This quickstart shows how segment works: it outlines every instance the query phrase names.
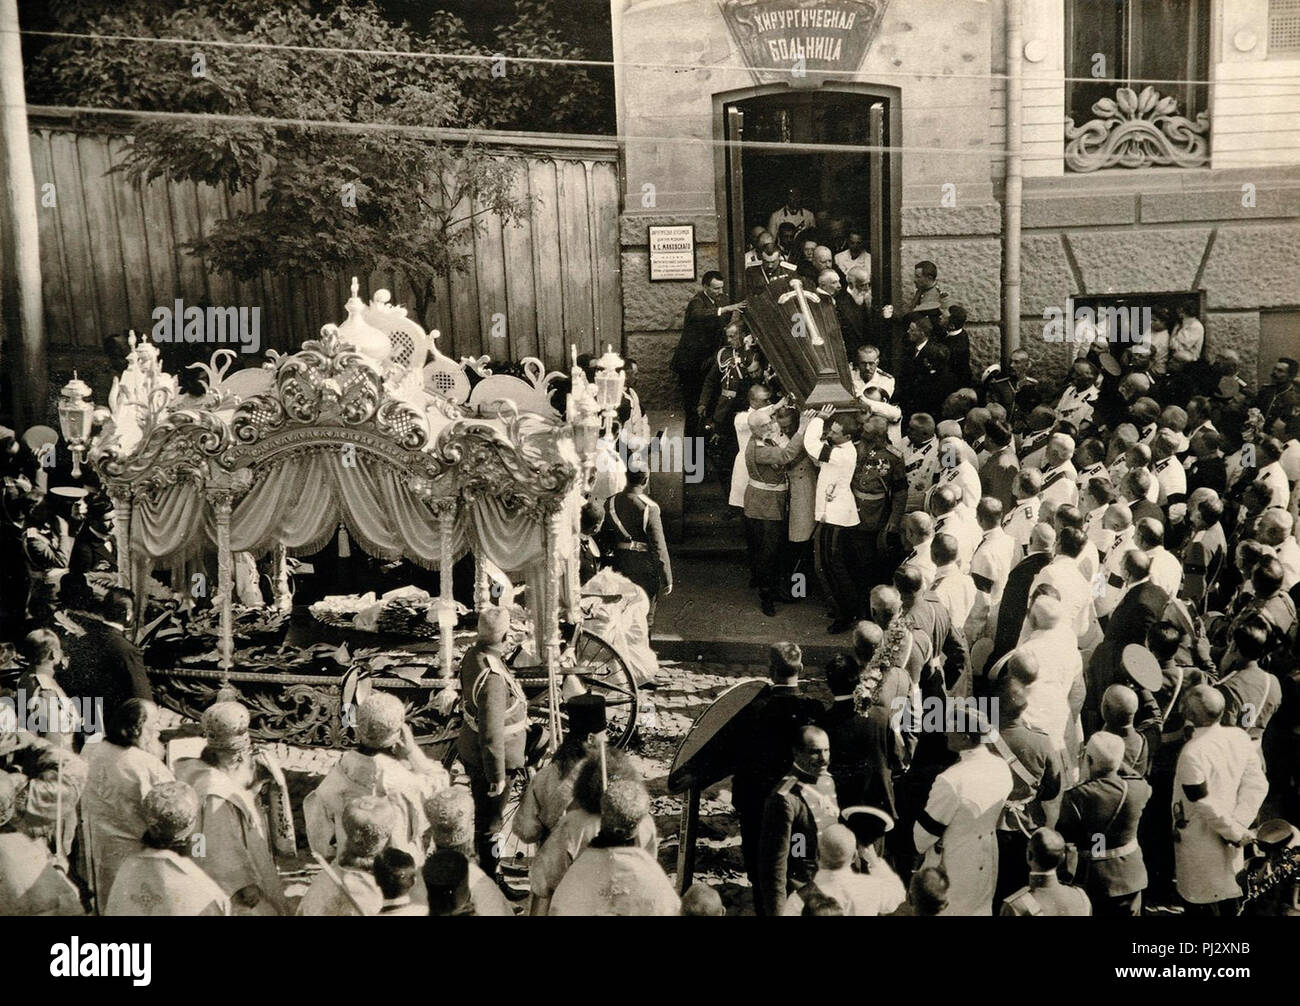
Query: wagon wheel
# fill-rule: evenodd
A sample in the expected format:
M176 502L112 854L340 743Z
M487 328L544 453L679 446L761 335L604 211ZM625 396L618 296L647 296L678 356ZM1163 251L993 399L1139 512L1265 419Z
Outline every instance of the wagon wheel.
M580 629L572 651L576 666L569 672L579 680L587 691L605 696L606 701L609 744L618 749L626 748L635 733L639 705L637 684L630 667L614 647L601 637L585 629Z

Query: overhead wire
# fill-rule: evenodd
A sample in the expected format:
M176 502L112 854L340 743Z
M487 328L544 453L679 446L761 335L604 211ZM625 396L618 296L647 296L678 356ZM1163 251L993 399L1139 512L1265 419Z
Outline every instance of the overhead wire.
M568 57L522 56L498 53L421 52L406 50L387 50L358 47L327 47L285 43L71 32L21 28L18 34L71 40L104 41L323 54L327 55L439 60L452 62L513 63L610 69L621 67L691 71L731 70L748 73L752 68L772 73L777 68L730 66L719 63L671 63L637 60L602 60ZM1230 79L1103 77L1053 77L1049 80L1071 83L1112 83L1122 85L1146 84L1232 86L1297 83L1295 76L1255 77L1247 79ZM871 78L1009 80L1008 73L963 73L915 70L871 70ZM811 72L820 77L860 77L862 71L855 69L819 69Z
M999 158L1006 154L1006 148L986 146L952 147L831 143L788 143L777 141L658 135L564 133L551 132L521 133L487 129L421 126L400 123L364 122L235 114L116 109L93 106L51 106L28 104L25 109L32 115L77 115L113 117L141 121L190 121L207 125L222 123L290 128L333 129L343 132L390 132L419 138L447 140L454 142L481 140L509 147L512 137L521 137L520 142L608 144L683 144L712 147L719 146L773 153L911 154L915 155L956 154L971 157ZM1061 160L1061 153L1025 154L1021 160ZM1280 161L1273 164L1248 164L1243 168L1282 167L1294 162ZM1252 135L1296 132L1289 129L1252 130Z

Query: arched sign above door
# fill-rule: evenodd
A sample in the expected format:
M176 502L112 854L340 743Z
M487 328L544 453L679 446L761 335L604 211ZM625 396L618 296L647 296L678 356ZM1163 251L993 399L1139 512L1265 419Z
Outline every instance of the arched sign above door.
M880 28L889 0L721 0L720 6L725 21L757 83L788 83L794 86L819 86L830 72L856 71Z

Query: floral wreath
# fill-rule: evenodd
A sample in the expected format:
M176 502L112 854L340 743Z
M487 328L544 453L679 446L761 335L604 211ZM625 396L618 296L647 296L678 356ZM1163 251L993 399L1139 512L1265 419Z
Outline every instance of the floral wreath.
M895 618L886 630L881 644L861 672L853 694L855 712L865 715L875 702L876 694L887 670L896 667L905 667L911 650L912 640L907 617L901 616Z

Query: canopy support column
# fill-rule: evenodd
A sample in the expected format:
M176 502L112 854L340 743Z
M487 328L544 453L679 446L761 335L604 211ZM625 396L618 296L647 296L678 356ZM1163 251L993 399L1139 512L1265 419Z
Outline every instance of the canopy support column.
M487 572L485 555L481 549L475 546L473 552L475 567L474 596L474 607L476 611L481 611L491 603L491 579Z
M134 507L133 494L127 489L114 486L110 489L109 494L114 506L114 535L117 552L119 586L132 591L136 590L133 574L133 563L130 545L130 530ZM140 596L137 600L137 607L142 617L145 608L144 598Z
M224 675L228 673L233 665L233 619L232 604L233 582L233 565L230 541L230 526L232 510L232 493L226 489L209 494L216 522L218 577L216 601L219 614L220 635L218 645L219 665Z
M453 634L455 623L455 604L453 588L453 548L457 502L454 498L449 500L440 500L436 505L439 523L439 582L440 590L439 611L440 677L451 678L455 672Z
M564 514L556 502L549 506L545 514L544 539L546 564L545 599L542 607L544 620L544 661L548 678L549 748L553 754L562 739L559 713L560 681L559 584L561 562L559 550Z
M292 608L292 596L289 590L289 582L287 558L287 547L282 543L278 543L272 548L270 575L273 597L272 602L275 610L288 613Z

